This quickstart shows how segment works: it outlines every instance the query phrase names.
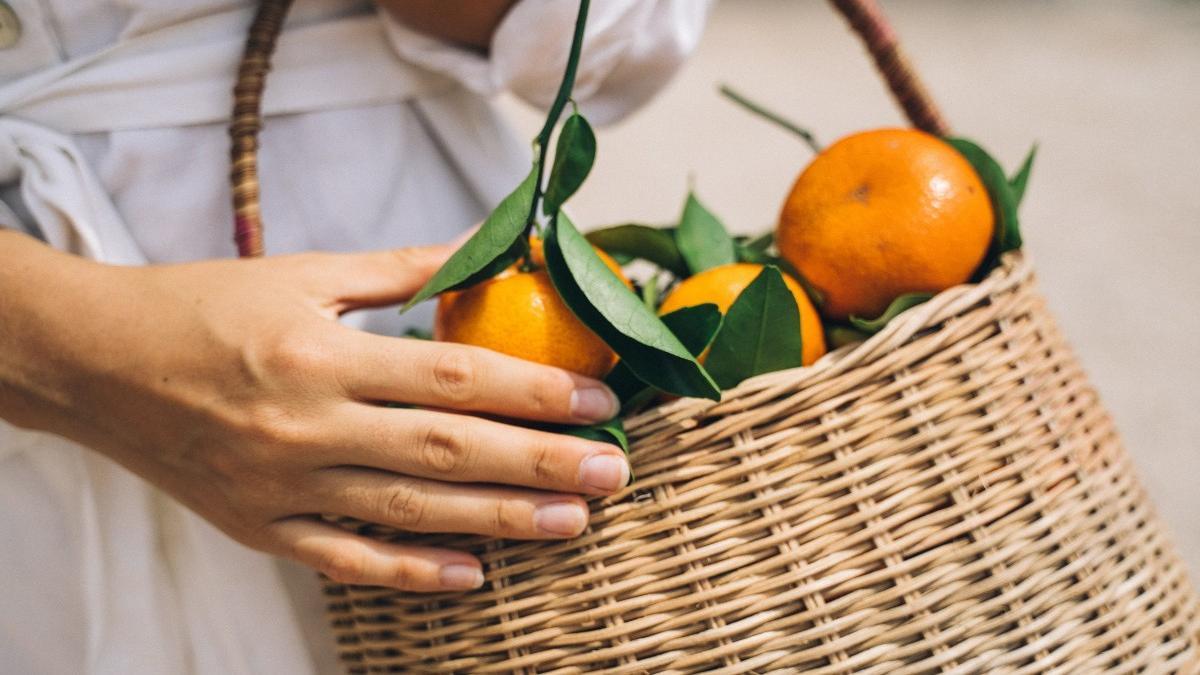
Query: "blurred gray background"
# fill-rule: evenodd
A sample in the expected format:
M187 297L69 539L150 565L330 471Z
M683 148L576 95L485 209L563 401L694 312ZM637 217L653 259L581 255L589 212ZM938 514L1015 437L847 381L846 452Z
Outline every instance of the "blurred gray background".
M1035 140L1042 147L1022 211L1026 248L1037 262L1042 288L1123 433L1145 483L1171 528L1195 579L1200 579L1200 368L1200 74L1200 2L1181 0L1004 0L884 0L906 48L956 131L980 141L1012 170ZM800 141L752 117L715 95L716 84L724 81L808 126L826 144L851 131L903 123L857 42L825 2L790 0L725 0L717 6L697 54L664 94L629 120L600 132L598 164L586 187L571 203L576 221L589 228L632 219L664 224L676 218L691 174L700 197L735 230L758 233L772 226L788 189L811 155ZM535 135L539 117L510 100L503 103L527 137Z

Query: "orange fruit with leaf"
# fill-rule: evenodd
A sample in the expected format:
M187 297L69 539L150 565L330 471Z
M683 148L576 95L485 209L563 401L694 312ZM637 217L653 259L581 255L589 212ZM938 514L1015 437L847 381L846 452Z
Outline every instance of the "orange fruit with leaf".
M665 315L680 309L710 303L715 304L720 312L724 314L739 296L764 269L764 265L751 263L733 263L706 270L682 280L664 299L659 308L659 313ZM811 365L825 353L826 347L820 318L815 307L799 283L789 275L784 274L783 279L799 310L803 365Z
M604 341L580 321L564 303L545 269L545 258L541 240L533 237L530 241L529 270L513 265L496 276L462 290L442 293L435 314L434 339L478 346L526 360L561 368L594 378L603 377L615 364L617 357ZM608 267L628 285L620 266L607 254L597 249L597 253Z
M932 135L912 129L881 129L848 135L821 152L799 176L783 206L776 233L778 252L824 295L823 312L832 319L879 316L897 297L911 293L934 293L969 280L984 259L995 231L995 218L987 190L970 162L955 147Z

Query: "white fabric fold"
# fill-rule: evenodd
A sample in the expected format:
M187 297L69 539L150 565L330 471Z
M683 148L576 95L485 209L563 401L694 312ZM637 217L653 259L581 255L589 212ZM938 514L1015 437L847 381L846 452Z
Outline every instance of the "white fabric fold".
M591 4L584 40L585 59L580 63L573 96L583 111L597 124L613 123L639 107L667 83L699 42L707 16L715 0L605 0ZM408 61L453 78L478 95L488 97L507 89L536 107L547 108L552 102L567 61L578 4L559 0L523 0L512 7L495 32L487 55L464 52L461 48L413 30L382 11L387 34L397 52Z
M23 202L35 220L44 239L55 248L113 264L143 264L145 260L127 230L103 187L71 138L47 128L10 117L0 117L0 182L13 182L19 178Z
M67 62L0 87L0 112L27 119L62 132L72 133L196 125L227 121L232 107L232 88L252 10L235 9L183 22L121 42L89 56ZM410 99L455 86L450 81L400 60L390 48L379 20L373 16L357 16L286 30L279 40L263 102L264 116L363 106Z

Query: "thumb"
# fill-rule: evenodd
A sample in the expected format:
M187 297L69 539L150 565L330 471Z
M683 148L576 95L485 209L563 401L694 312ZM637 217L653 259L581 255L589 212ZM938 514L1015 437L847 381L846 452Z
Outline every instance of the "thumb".
M454 251L456 247L450 244L432 246L402 248L360 253L323 255L318 263L323 268L320 276L324 286L320 291L322 295L332 300L338 314L356 309L392 305L407 301L430 279Z
M479 231L481 224L476 224L446 244L400 248L352 254L317 254L316 261L319 271L316 278L321 287L314 289L320 297L332 301L332 307L338 315L355 309L393 305L408 301L429 280L454 252Z

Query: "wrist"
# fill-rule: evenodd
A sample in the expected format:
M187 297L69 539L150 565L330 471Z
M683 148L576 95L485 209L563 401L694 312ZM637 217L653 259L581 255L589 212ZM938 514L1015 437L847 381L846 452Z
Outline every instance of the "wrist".
M114 268L56 251L34 238L13 231L0 231L0 418L22 427L70 435L71 408L79 395L78 381L82 372L77 361L87 350L87 339L95 339L87 320L88 312L104 306L99 303Z

